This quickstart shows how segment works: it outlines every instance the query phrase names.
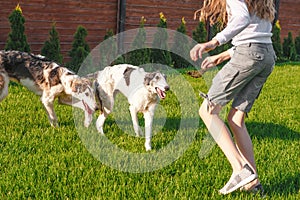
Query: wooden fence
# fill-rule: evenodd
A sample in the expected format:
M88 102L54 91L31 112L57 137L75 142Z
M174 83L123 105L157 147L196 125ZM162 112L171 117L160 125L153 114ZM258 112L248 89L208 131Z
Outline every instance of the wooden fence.
M188 35L192 37L192 32L199 22L193 19L194 11L200 8L202 0L126 0L125 3L125 9L122 9L120 2L125 0L37 0L10 0L8 1L0 1L1 10L0 15L0 49L4 48L10 28L8 17L19 2L22 9L26 21L25 25L26 33L32 52L39 54L43 44L48 38L52 23L56 21L56 28L60 35L61 47L63 55L67 59L76 29L79 25L83 25L88 31L87 41L91 49L103 41L105 33L110 29L117 33L121 28L127 30L139 27L140 19L143 15L146 19L145 27L155 27L159 21L159 13L163 12L167 18L168 28L175 31L180 24L183 16L187 23ZM300 0L280 0L279 18L282 29L281 34L281 38L286 37L290 30L294 37L298 35L300 30ZM125 18L121 19L121 12Z

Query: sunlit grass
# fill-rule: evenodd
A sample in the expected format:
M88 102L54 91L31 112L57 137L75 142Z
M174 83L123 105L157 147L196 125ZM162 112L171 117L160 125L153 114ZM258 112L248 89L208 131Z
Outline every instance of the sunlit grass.
M128 110L128 103L120 97L119 104L115 106L115 111L107 120L104 127L105 137L122 150L133 153L148 154L154 154L167 147L169 143L173 141L179 131L182 118L190 117L192 122L196 124L197 130L191 133L191 137L184 137L189 145L187 149L179 158L160 169L144 173L133 173L120 171L104 164L90 152L94 149L99 150L99 146L86 147L86 141L94 139L96 146L100 135L83 135L74 124L73 111L71 107L54 104L60 125L59 129L50 127L47 117L39 98L19 85L11 84L9 96L0 103L0 199L157 199L259 199L251 194L236 192L226 196L219 196L218 191L227 181L231 174L230 166L223 154L218 147L214 146L207 156L200 158L199 153L207 132L202 122L198 117L198 107L202 100L197 96L199 91L206 92L208 83L202 79L194 79L184 74L184 83L178 75L168 76L171 88L165 101L161 101L157 110L153 129L152 152L146 153L144 149L144 137L136 138L134 135ZM277 66L268 80L260 96L246 120L253 142L259 175L267 193L267 199L300 199L300 104L299 100L300 66ZM191 95L185 106L186 112L182 108L182 95ZM108 152L107 157L113 155ZM141 125L143 120L140 114Z

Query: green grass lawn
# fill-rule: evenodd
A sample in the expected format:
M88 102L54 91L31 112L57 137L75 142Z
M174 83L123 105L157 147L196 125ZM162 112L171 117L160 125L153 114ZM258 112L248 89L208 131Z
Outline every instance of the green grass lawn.
M231 168L223 154L215 144L206 156L201 156L201 150L207 138L207 132L202 122L198 117L198 108L202 100L196 95L196 102L193 95L198 94L199 90L206 92L208 82L201 78L197 79L185 75L171 74L168 79L172 90L168 94L166 100L162 101L156 112L153 130L152 152L146 154L143 144L145 139L133 137L130 119L126 116L127 106L116 106L115 113L107 119L104 128L107 137L100 137L94 132L95 127L90 127L89 132L82 130L80 123L75 127L72 107L55 105L55 109L59 119L60 128L51 128L39 98L17 84L10 84L10 95L0 103L0 199L177 199L259 199L259 196L246 193L237 192L224 196L219 196L218 191L228 180L231 174ZM253 142L259 175L267 194L267 199L300 199L300 89L300 67L291 65L277 66L266 84L260 96L246 120ZM143 173L134 173L127 169L122 171L117 167L123 168L126 158L108 150L103 144L105 138L124 152L151 157L148 163L151 167L151 158L155 164L155 155L170 157L178 153L178 158L166 165ZM98 152L103 149L107 159L121 161L119 166L110 166L101 161L93 152ZM164 152L170 143L177 140L180 145L187 143L185 148L174 149ZM137 167L147 166L147 159L135 162ZM191 95L186 102L180 94ZM124 132L124 127L130 127ZM184 119L186 124L181 126Z

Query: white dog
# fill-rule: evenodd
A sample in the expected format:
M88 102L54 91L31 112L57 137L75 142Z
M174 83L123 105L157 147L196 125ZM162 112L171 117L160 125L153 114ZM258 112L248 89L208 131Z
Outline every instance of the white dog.
M60 103L70 105L84 110L85 114L84 126L88 127L92 120L92 116L97 105L95 99L94 91L91 86L91 82L87 78L82 78L72 72L66 68L60 66L54 62L48 60L44 57L39 55L34 55L29 53L17 51L0 51L0 102L8 95L8 88L9 80L13 80L23 85L36 94L41 96L41 100L47 112L49 121L52 126L57 126L57 118L53 108L53 104L56 97Z
M114 99L117 92L120 92L127 98L130 105L129 108L131 115L134 129L136 136L140 136L142 133L141 129L138 124L137 112L142 112L145 120L145 147L147 151L151 149L151 139L152 125L155 109L160 99L164 99L166 96L165 92L169 90L169 86L166 81L166 77L162 73L158 72L148 73L144 71L144 69L131 65L125 64L119 64L121 65L109 66L94 74L96 77L95 83L96 87L96 97L101 105L99 106L101 113L96 122L96 126L98 131L103 135L103 125L108 115L112 112L114 104Z

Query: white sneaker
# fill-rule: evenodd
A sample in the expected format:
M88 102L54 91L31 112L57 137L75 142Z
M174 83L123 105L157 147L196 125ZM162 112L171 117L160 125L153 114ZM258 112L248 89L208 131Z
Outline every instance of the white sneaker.
M233 174L227 183L223 188L219 190L219 193L224 194L228 194L249 183L258 177L256 173L250 168L248 164L246 164L241 171L237 174Z

